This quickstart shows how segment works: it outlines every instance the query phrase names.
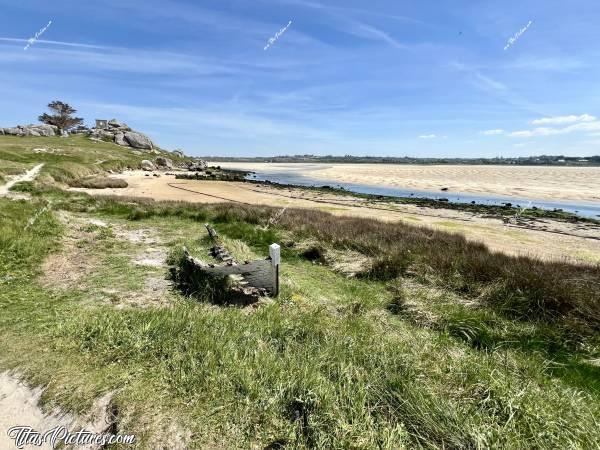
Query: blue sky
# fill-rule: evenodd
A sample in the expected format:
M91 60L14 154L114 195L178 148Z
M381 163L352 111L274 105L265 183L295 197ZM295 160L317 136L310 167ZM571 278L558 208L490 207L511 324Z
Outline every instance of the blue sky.
M78 1L0 0L0 125L5 126L33 122L51 100L60 99L75 106L90 125L95 118L117 118L150 135L162 148L181 148L191 155L263 156L285 154L328 154L492 157L541 154L600 155L600 2L589 0L452 1L262 0L175 1L139 0ZM32 47L24 50L27 40L53 21ZM268 40L291 21L292 25L265 51ZM531 26L505 51L506 43L531 21Z

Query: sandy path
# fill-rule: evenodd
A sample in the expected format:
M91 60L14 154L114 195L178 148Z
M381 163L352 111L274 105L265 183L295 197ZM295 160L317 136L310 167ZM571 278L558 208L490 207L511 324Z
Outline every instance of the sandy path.
M43 391L41 388L31 389L17 379L3 372L0 376L0 450L16 449L15 441L8 436L8 431L11 427L20 426L31 426L35 431L45 432L59 426L70 427L74 419L68 415L63 415L55 413L46 415L38 405ZM41 449L52 449L51 445L47 443L40 447L34 447Z
M600 202L600 167L512 166L454 165L405 165L383 164L338 164L298 163L294 164L274 163L230 163L221 162L213 164L222 167L264 172L278 172L291 173L334 183L355 183L373 186L431 191L439 193L441 188L448 188L449 192L473 194L483 196L511 196L542 200Z
M34 180L44 165L43 163L34 167L28 171L21 175L16 176L9 181L9 182L2 186L0 186L0 196L6 196L10 190L16 183Z
M68 432L75 432L84 429L96 434L107 433L110 428L111 421L110 403L113 394L109 393L96 399L88 414L84 417L67 414L57 409L45 413L40 406L40 400L44 390L40 387L32 388L23 383L17 376L5 372L0 374L0 450L7 450L17 449L15 442L8 434L8 430L12 427L23 426L30 427L35 431L43 434L58 427L65 427ZM91 442L91 444L71 445L66 447L80 450L99 450L102 446ZM41 449L45 450L53 448L50 442L46 442L39 446L26 444L25 449Z
M487 244L492 250L521 255L531 255L548 259L563 259L588 263L600 263L600 227L583 224L573 224L548 220L538 221L530 228L505 225L499 218L484 217L467 212L369 201L358 198L292 188L278 189L265 185L212 181L177 180L171 175L152 176L140 171L130 171L116 177L125 179L129 184L128 188L99 190L79 189L70 190L90 192L96 195L109 195L151 198L157 200L175 200L196 203L216 203L227 201L249 204L318 209L339 215L347 215L391 221L398 221L463 234L469 239Z

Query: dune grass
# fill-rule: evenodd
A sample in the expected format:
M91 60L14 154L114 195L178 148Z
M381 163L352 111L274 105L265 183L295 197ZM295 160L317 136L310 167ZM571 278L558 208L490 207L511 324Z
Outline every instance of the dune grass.
M44 400L70 410L83 411L102 393L113 392L122 417L119 428L140 435L139 448L151 448L159 435L175 423L183 429L187 448L516 448L595 448L600 440L600 394L598 390L598 343L593 305L594 285L584 283L570 300L562 290L528 278L504 285L507 293L514 292L548 313L526 316L520 308L519 320L503 306L496 306L485 289L509 278L507 264L542 275L563 273L585 279L596 267L542 266L542 262L501 258L456 236L399 225L335 217L316 211L287 211L276 226L265 227L275 209L232 205L193 205L92 197L24 183L19 189L33 194L33 202L10 202L0 198L0 306L3 312L0 318L0 368L16 368L34 383L48 386ZM173 253L185 245L197 252L206 252L208 243L199 235L205 222L210 222L239 255L264 257L271 242L287 242L283 249L282 294L277 300L251 310L193 301L180 296L167 308L115 308L102 304L90 304L81 291L44 289L36 282L42 257L59 250L64 227L55 216L60 211L108 221L117 220L162 231ZM375 259L405 255L394 264L381 265L352 280L326 266L302 258L299 242L314 237L323 245L356 251ZM50 199L54 207L23 232L27 221ZM538 291L562 299L558 310L554 302L536 303ZM435 254L435 248L458 255L454 266ZM116 237L107 233L106 244L119 245Z

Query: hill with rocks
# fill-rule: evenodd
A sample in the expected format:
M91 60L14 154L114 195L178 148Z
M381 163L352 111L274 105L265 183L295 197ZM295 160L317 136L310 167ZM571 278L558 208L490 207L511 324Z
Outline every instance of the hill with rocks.
M152 151L158 148L148 136L141 132L134 130L126 124L113 119L107 122L107 126L103 128L88 128L84 126L80 126L71 131L70 134L81 134L86 135L93 141L99 141L112 142L120 146ZM61 135L60 129L56 125L42 124L31 124L27 125L17 125L13 127L0 128L0 135L28 137L33 136L33 137L44 136L48 137ZM70 133L63 133L64 137ZM177 152L183 156L183 152Z

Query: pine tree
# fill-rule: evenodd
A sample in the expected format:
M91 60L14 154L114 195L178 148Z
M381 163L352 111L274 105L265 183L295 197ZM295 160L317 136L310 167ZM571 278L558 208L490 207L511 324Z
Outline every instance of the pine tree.
M47 105L48 107L54 114L45 113L39 116L38 120L44 123L57 126L60 129L61 133L83 123L83 118L73 117L71 116L77 111L66 103L59 101L54 101Z

